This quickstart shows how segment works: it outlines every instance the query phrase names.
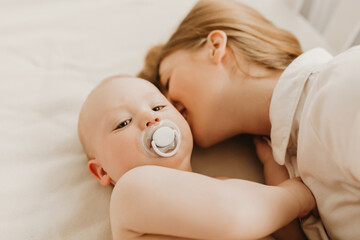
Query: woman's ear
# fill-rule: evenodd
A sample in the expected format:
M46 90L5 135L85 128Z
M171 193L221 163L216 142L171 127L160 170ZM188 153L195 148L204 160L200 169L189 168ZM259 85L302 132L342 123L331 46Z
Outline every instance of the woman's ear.
M210 59L211 59L213 63L217 64L221 62L226 53L227 40L227 36L225 32L220 30L215 30L211 32L210 32L207 38L207 45L209 49Z
M111 183L111 179L109 175L107 173L102 167L98 160L96 159L90 159L88 163L88 168L91 173L94 177L98 179L101 184L101 185L106 186L110 184Z

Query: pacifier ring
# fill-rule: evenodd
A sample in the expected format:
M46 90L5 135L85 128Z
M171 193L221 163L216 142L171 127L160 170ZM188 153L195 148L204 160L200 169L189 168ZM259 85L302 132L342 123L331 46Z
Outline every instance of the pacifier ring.
M175 123L170 120L165 119L155 124L144 129L141 135L140 139L142 146L146 153L154 157L170 157L176 154L180 147L181 143L181 133L179 127Z
M156 146L155 140L153 140L151 141L151 145L155 152L159 155L163 157L170 157L174 155L178 150L180 146L179 137L179 133L178 135L177 131L173 130L174 132L174 143L176 140L176 147L170 152L166 153L161 151L157 145ZM163 147L166 148L166 147L167 146Z

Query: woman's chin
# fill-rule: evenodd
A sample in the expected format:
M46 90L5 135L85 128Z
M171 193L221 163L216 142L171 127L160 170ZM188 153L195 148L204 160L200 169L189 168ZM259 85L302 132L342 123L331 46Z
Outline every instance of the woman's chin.
M197 145L203 148L207 148L215 144L216 143L214 143L211 141L209 141L210 139L202 137L195 137L195 141L196 145Z
M204 132L208 133L206 134L199 134L199 132L193 132L194 139L197 146L204 148L207 148L212 146L226 139L232 137L223 134L219 135L213 134L208 134L209 133L205 131Z

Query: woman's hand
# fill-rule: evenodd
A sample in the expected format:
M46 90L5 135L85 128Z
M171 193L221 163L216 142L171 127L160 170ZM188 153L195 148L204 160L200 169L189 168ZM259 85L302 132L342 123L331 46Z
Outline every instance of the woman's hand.
M265 183L268 185L277 185L286 180L289 179L289 176L285 166L280 165L275 162L272 152L272 149L270 145L270 140L264 137L256 136L253 139L258 157L264 166L264 171Z

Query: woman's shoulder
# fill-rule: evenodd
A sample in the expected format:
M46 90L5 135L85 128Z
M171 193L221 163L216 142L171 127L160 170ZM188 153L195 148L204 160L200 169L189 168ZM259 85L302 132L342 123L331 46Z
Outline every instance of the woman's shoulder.
M336 56L332 60L320 67L318 74L317 73L316 91L313 91L312 96L317 103L321 105L322 108L326 107L335 114L343 114L348 115L352 112L346 113L347 110L355 108L359 109L360 99L360 46L357 46Z
M320 74L319 75L320 83L330 83L333 85L356 84L358 84L360 81L356 80L360 78L360 45L349 49L341 53L325 64L319 69Z
M307 121L317 133L318 137L330 145L336 146L349 136L353 130L359 127L360 122L354 121L360 114L360 46L351 49L335 57L330 61L322 66L316 77L316 82L315 86L309 93L306 104L304 108L303 121Z

